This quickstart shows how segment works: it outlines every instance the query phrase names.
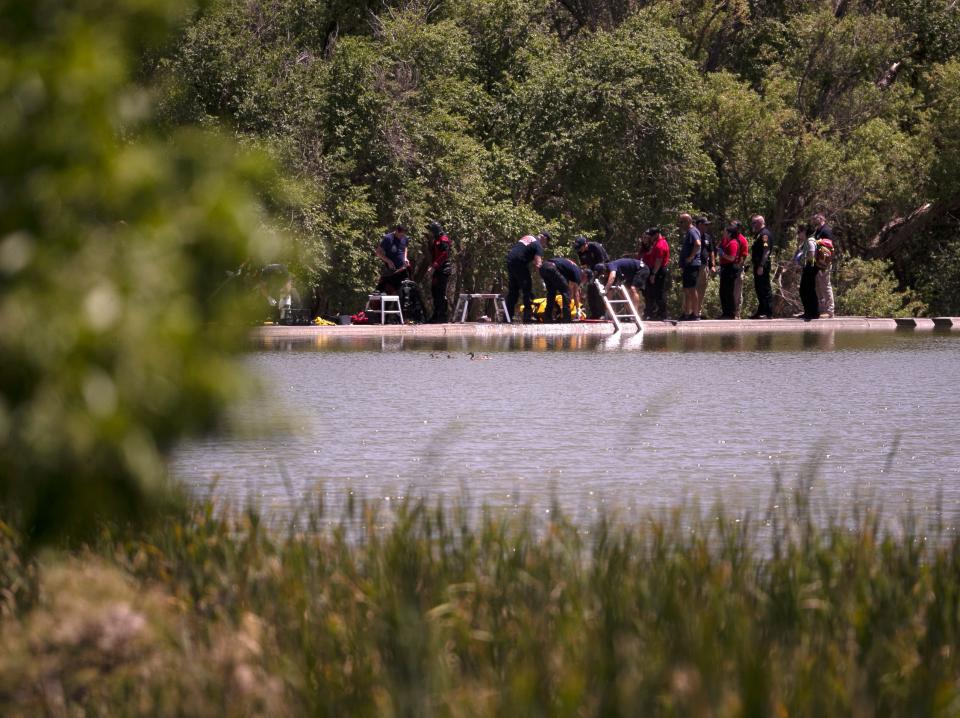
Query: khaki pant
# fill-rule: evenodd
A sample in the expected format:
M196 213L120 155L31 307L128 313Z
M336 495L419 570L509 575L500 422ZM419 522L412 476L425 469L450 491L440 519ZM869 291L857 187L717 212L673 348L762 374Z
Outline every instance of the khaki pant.
M833 318L835 311L834 295L831 282L831 269L822 269L817 273L816 280L816 293L818 298L820 313L825 313Z
M734 297L735 315L738 319L740 316L741 310L743 303L743 270L737 276L735 280L733 293Z
M703 304L709 276L709 270L707 266L701 265L698 275L696 288L698 304L697 305L698 314L702 313Z

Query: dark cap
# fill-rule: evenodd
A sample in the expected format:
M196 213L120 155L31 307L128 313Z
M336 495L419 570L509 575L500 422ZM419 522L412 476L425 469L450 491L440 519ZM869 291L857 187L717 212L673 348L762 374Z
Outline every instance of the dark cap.
M604 274L607 270L607 265L603 263L599 263L593 266L593 273L596 275Z
M406 225L402 224L396 224L394 228L395 231L405 232L408 230L407 229Z
M439 222L435 221L430 221L427 226L428 231L435 237L438 237L443 234L443 230L442 226Z
M708 217L704 215L694 218L694 225L705 224L711 224L711 223Z
M646 230L646 234L650 236L658 236L661 232L660 228L658 227L651 227Z
M540 240L546 241L548 242L552 240L550 233L545 230L540 232L536 237Z
M574 243L574 247L577 249L581 248L587 245L588 242L585 236L580 235L576 237Z

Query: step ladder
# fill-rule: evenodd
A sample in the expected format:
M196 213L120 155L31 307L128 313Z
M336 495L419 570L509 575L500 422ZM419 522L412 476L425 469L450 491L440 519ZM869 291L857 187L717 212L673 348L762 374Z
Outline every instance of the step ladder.
M372 294L368 296L368 301L364 311L372 321L379 313L380 325L386 324L386 315L398 315L400 325L404 324L402 309L399 295ZM386 305L395 305L397 309L387 309ZM380 303L378 307L372 306L376 303Z
M611 286L608 293L598 279L593 279L599 290L608 314L615 327L615 332L619 332L622 328L622 322L634 322L638 333L642 331L641 318L631 298L627 288L619 284Z
M464 293L459 295L453 314L453 323L466 323L468 316L470 301L480 301L484 303L484 309L486 309L486 303L492 300L494 308L494 321L498 323L510 323L511 318L506 306L506 301L502 294L488 293Z

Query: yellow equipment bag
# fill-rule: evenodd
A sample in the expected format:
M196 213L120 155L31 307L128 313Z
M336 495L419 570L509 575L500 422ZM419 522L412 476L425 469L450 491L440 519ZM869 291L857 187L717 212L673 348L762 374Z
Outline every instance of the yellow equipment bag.
M546 306L546 298L537 298L532 301L532 310L534 319L543 322ZM572 320L577 320L585 318L585 315L581 308L575 305L572 299L569 304L570 308L570 316ZM562 307L562 299L560 295L556 295L555 300L557 306ZM525 306L521 304L520 309L521 314L524 310Z

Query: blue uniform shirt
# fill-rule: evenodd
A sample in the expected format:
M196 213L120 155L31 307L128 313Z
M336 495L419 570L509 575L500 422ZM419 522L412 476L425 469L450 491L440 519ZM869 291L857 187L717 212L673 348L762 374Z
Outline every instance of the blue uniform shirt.
M409 236L398 238L394 231L384 235L380 245L386 257L392 261L397 270L402 269L404 265L404 252L409 242Z
M576 264L567 258L556 257L551 260L556 266L561 275L569 282L580 283L582 278L581 270Z
M600 263L605 263L609 261L609 257L603 245L597 242L589 242L583 251L579 252L580 264L586 267L591 268Z
M535 256L543 257L543 249L539 241L533 236L527 235L519 240L508 252L507 257L507 262L528 263L533 260Z
M628 284L632 283L634 276L645 266L641 260L628 257L624 257L607 263L608 270L617 272L617 281L623 284Z
M681 267L697 267L701 266L701 252L699 252L690 260L690 255L696 242L701 240L701 235L698 229L694 227L690 227L685 234L683 240L680 255L680 259Z

